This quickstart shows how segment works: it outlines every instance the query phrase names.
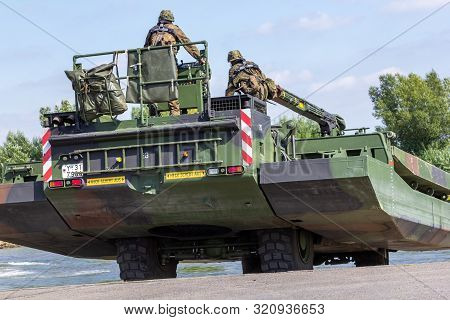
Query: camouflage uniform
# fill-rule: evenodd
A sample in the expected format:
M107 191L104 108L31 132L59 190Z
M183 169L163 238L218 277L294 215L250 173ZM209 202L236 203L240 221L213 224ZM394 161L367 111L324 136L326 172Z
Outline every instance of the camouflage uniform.
M179 26L173 24L174 20L173 13L169 10L162 10L159 17L158 24L149 30L145 42L144 46L161 46L172 45L178 43L183 43L183 44L191 42L189 39ZM203 62L200 52L195 45L184 46L187 52L201 63ZM169 102L170 115L180 115L180 105L178 99ZM174 47L173 50L176 55L178 51L178 47Z
M227 96L231 96L237 91L254 96L264 101L275 98L277 95L277 87L273 80L269 78L267 78L257 65L250 61L246 61L242 56L238 50L232 50L228 56L228 61L232 64L229 73L229 80L225 95Z

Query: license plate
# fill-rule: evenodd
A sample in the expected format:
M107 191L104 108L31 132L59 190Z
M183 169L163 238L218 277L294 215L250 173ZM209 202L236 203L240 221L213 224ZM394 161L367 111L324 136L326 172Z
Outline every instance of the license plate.
M64 179L68 179L72 178L81 177L83 176L83 163L80 163L76 164L68 164L62 165L62 178Z
M125 176L118 176L116 177L96 178L91 178L87 179L87 181L86 185L89 186L94 186L109 185L122 184L126 183L126 181Z
M166 173L165 176L165 180L187 179L201 178L206 176L206 171L204 170L195 170L191 171L173 172Z

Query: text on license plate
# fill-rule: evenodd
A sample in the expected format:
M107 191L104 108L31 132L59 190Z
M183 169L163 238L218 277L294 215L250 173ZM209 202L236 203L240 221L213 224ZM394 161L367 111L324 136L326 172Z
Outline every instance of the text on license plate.
M204 170L194 170L192 171L170 172L166 173L165 176L165 180L185 179L188 179L201 178L206 176L206 171Z
M62 165L62 178L65 179L73 178L78 177L82 177L83 175L83 163L80 163L76 164L68 164Z
M116 177L96 178L91 178L87 179L87 181L86 185L89 186L94 186L109 185L122 184L126 183L126 181L125 176L118 176Z

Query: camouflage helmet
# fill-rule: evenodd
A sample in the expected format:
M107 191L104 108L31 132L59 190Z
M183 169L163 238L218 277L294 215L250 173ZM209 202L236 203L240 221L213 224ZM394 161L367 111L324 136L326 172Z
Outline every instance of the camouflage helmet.
M162 20L173 22L175 21L174 16L171 10L162 10L159 16L159 20L161 21Z
M231 62L237 60L243 60L243 57L239 50L233 50L228 53L228 62Z

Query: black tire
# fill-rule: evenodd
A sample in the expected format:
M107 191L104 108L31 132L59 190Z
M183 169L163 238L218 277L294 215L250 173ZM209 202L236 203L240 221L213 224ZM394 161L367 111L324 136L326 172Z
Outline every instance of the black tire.
M165 265L161 264L158 254L158 244L156 239L152 238L131 238L129 239L121 239L116 241L117 251L117 262L120 268L120 278L125 281L132 281L158 279L169 278L175 278L177 274L176 272L178 261L172 260L168 261Z
M259 248L258 252L260 257L261 265L261 270L266 273L273 272L283 272L297 270L312 270L314 257L313 244L313 238L312 233L302 229L297 230L291 229L275 229L271 230L263 230L258 233L259 243Z
M261 273L261 266L260 257L256 254L250 254L242 257L242 268L243 274Z
M383 265L389 265L389 253L387 249L379 249L376 251L372 251L362 252L356 255L355 256L355 266L358 267L376 266Z

